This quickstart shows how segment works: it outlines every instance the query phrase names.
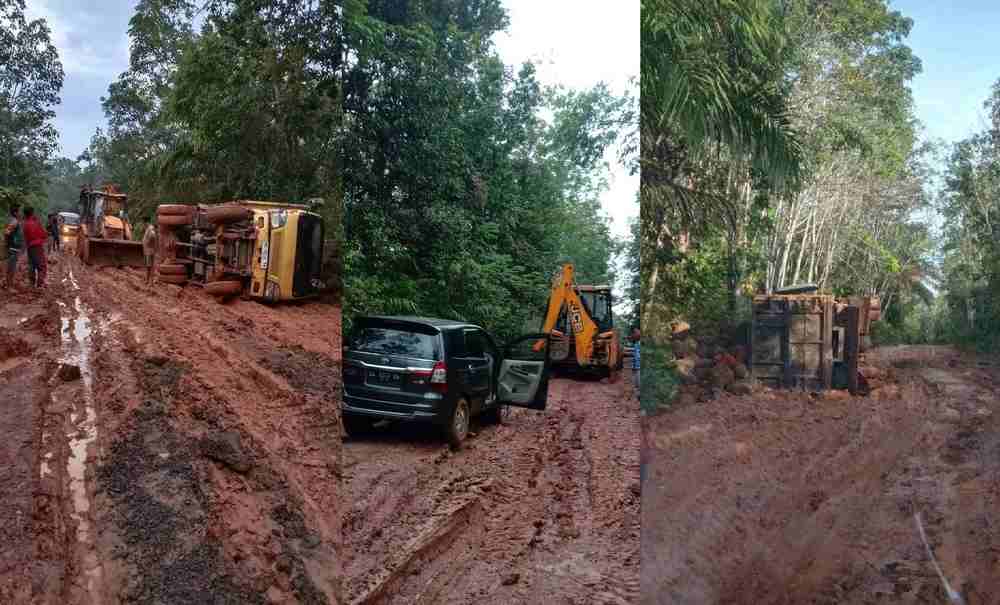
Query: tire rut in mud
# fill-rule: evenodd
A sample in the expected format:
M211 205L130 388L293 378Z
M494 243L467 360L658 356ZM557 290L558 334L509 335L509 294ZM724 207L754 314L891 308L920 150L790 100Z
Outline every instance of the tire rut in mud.
M351 603L541 603L554 590L571 602L630 603L638 596L638 495L629 489L626 474L638 471L638 459L621 469L619 457L604 455L613 448L590 442L607 438L609 420L628 405L617 387L592 383L579 386L560 382L545 415L519 409L501 427L482 427L464 450L431 455L409 443L385 439L381 453L376 443L362 441L354 447L377 460L359 460L350 477L353 507L345 520L345 533L356 557L350 591ZM596 489L617 494L614 520L593 513ZM382 483L394 483L405 495L392 496ZM374 573L362 571L362 559L375 562ZM638 442L638 407L631 430ZM597 456L606 471L596 476ZM380 519L394 519L390 527L382 527ZM594 406L603 397L615 401ZM603 485L611 477L615 484ZM626 510L633 509L630 522Z

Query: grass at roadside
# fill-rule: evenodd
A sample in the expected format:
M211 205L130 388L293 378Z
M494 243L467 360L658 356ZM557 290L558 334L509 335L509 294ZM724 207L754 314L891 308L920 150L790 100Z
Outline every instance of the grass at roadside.
M673 353L671 345L652 342L644 339L642 346L642 359L640 400L643 413L647 415L651 415L663 410L672 403L678 392L680 381L672 365Z

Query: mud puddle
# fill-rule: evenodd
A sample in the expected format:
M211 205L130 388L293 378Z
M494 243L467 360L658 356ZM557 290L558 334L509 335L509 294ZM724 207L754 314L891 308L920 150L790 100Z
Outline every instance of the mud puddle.
M81 300L79 296L75 296L72 306L59 302L62 327L60 334L61 355L58 360L62 371L73 372L70 368L78 368L79 380L75 388L52 390L52 401L55 407L69 409L65 431L68 448L65 471L68 484L71 507L68 515L75 526L76 550L79 554L79 584L91 603L98 603L102 569L95 550L91 516L91 487L87 479L93 476L93 462L96 457L95 447L98 436L98 421L93 390L95 378L93 346L94 324L93 313ZM50 449L43 454L40 469L41 479L53 473L50 464L54 454ZM79 289L71 269L67 279L74 291ZM51 436L43 433L42 446L44 449Z

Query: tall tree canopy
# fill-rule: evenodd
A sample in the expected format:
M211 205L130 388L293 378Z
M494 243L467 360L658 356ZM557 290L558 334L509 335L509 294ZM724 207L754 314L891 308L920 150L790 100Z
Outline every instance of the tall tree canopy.
M63 70L47 24L43 19L29 20L25 17L25 0L0 0L0 203L4 204L29 198L37 201L41 199L47 163L57 148L57 133L51 122L55 115L53 109L59 102L59 95L63 82Z
M834 293L879 294L887 307L928 298L934 248L928 225L917 217L931 205L927 184L929 149L917 145L917 129L909 83L921 66L905 43L912 23L882 0L831 2L820 0L775 0L733 1L645 0L643 4L642 199L643 320L661 326L678 315L710 325L740 320L741 295L809 280Z
M345 144L344 177L348 238L346 278L347 318L362 312L418 313L476 321L504 336L538 325L524 326L543 311L551 276L563 260L575 261L580 281L606 282L616 247L598 201L604 186L604 150L618 143L634 122L634 99L616 97L603 85L582 92L544 87L530 63L514 69L503 64L491 38L508 24L506 14L498 0L479 2L420 2L370 3L362 18L348 18L348 45L352 49L344 77Z

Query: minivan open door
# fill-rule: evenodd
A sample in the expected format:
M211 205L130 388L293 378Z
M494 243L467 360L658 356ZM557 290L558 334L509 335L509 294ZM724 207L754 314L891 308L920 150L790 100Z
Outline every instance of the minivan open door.
M548 334L541 333L522 336L507 345L500 366L497 395L500 404L544 410L547 402L551 342Z

